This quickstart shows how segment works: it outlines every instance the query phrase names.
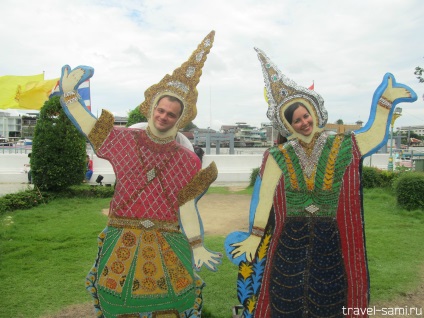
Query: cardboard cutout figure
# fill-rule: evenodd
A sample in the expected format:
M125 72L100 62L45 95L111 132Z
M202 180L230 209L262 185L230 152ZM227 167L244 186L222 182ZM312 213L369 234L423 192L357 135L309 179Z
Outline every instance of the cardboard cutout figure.
M98 254L95 263L86 280L86 288L92 294L97 317L197 317L201 315L203 281L193 272L204 266L213 271L220 262L221 255L206 249L203 245L203 229L196 203L216 178L217 171L214 163L202 170L200 161L196 154L174 141L178 130L196 117L197 85L199 81L204 63L213 43L214 35L213 30L193 52L190 58L170 75L166 75L160 82L145 91L145 100L140 106L141 111L149 121L146 129L137 129L114 127L114 116L104 109L98 120L90 113L77 93L78 86L93 75L94 69L82 65L70 71L70 66L63 66L60 84L62 105L68 116L88 139L92 145L98 157L108 160L113 167L116 177L116 189L110 205L108 225L98 237Z
M251 201L250 233L238 232L231 233L226 240L226 251L229 258L239 266L237 286L239 299L244 308L242 317L345 317L343 308L357 308L365 312L369 302L369 284L364 235L364 222L362 201L361 174L362 159L376 151L387 141L388 131L395 105L401 102L414 102L417 96L408 86L396 83L393 74L386 74L374 94L369 121L363 128L349 135L329 135L323 129L327 121L327 114L322 97L314 91L299 86L282 74L261 50L256 49L262 68L269 107L267 115L273 124L288 141L266 151Z

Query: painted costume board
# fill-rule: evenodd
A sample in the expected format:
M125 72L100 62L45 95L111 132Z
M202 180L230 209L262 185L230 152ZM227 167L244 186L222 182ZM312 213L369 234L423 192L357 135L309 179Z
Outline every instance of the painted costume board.
M213 44L214 35L214 30L204 38L186 62L145 91L145 100L140 106L140 111L148 120L147 126L142 129L114 127L114 116L104 109L98 120L91 114L77 92L78 86L93 75L95 69L85 66L80 66L72 70L67 65L63 67L60 83L62 107L75 126L87 137L98 157L110 161L116 177L115 190L110 206L107 226L98 237L98 250L95 262L86 279L86 287L93 298L96 317L119 318L129 317L166 318L200 317L203 305L202 290L205 284L196 273L202 266L215 271L222 255L208 250L203 245L203 228L196 204L217 176L216 164L212 163L204 170L197 155L175 140L179 129L184 127L196 117L197 86L202 72L202 68ZM175 121L164 129L158 127L165 119L158 120L153 114L167 111L158 108L163 97L166 105L175 105L175 114L172 107L166 110L174 115Z
M360 317L366 317L370 291L364 229L364 213L362 203L361 175L362 159L378 149L387 139L388 126L396 104L402 101L409 102L416 100L416 95L409 87L396 83L392 74L386 74L374 95L370 119L363 129L346 135L342 134L330 135L323 130L328 115L323 105L323 99L317 93L301 87L284 76L262 51L257 49L263 72L269 107L267 115L281 134L288 137L288 141L266 151L252 197L249 218L249 233L233 232L226 238L225 247L227 255L239 268L237 287L238 298L244 309L241 317L346 317L347 308L356 308L365 313ZM300 103L313 118L315 126L310 136L297 134L282 114L291 104ZM251 251L253 258L247 257Z

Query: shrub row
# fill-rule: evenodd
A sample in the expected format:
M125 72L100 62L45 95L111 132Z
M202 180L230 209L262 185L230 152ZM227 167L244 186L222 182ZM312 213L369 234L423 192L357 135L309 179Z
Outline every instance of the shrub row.
M114 192L114 187L83 185L76 186L73 186L58 192L40 191L36 189L28 190L6 195L0 197L0 215L4 213L20 209L29 209L40 204L45 204L56 198L82 197L89 198L103 198L112 197Z
M411 172L402 174L399 178L394 181L393 187L398 204L407 210L414 210L419 209L424 210L424 200L423 196L424 190L424 173L420 172Z
M423 197L424 189L424 173L420 172L414 172L398 170L394 172L384 171L376 168L368 167L362 167L362 184L363 188L388 188L393 190L397 200L398 205L407 210L421 209L424 210L424 201ZM259 172L259 167L252 170L250 177L250 186L254 186L257 177Z

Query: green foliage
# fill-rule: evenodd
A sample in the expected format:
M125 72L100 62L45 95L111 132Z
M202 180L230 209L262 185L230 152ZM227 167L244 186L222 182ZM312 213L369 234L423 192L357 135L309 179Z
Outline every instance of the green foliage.
M6 212L11 212L17 210L29 209L39 205L40 204L45 204L55 199L64 198L80 197L81 198L112 198L114 191L114 187L86 185L79 185L77 186L71 186L61 191L50 192L48 191L40 191L33 189L5 195L0 198L0 215Z
M410 172L401 175L394 183L393 185L397 202L400 206L409 211L416 209L420 209L424 210L424 201L423 197L424 189L424 174L421 172Z
M194 129L198 128L193 122L189 122L182 130L186 132L192 130L190 129Z
M144 115L141 114L139 106L132 110L128 113L128 121L126 125L126 127L128 127L134 124L142 122L147 122L147 120Z
M34 318L56 313L55 317L71 305L90 303L88 313L92 312L92 300L84 287L84 279L93 262L97 252L96 238L107 222L107 217L100 212L107 207L110 199L72 198L58 198L46 205L42 205L29 210L20 210L0 217L0 248L1 252L0 281L0 292L2 299L1 317L19 317ZM390 301L395 304L399 296L411 293L422 284L421 272L424 259L424 250L421 245L424 240L424 214L421 210L413 214L396 206L394 197L389 189L373 189L364 191L364 202L366 229L368 264L370 272L372 306L382 301ZM231 307L238 303L236 285L238 266L232 265L224 255L223 262L215 273L202 269L199 275L206 283L204 290L205 317L224 318L231 317ZM205 246L210 250L224 253L224 236L205 236ZM90 314L83 315L76 314L72 317L90 317Z
M420 83L424 83L424 79L422 75L423 75L424 69L421 67L416 67L415 70L414 74L418 76L415 77L419 80Z
M30 163L31 165L32 180L35 186L42 190L59 191L69 186L81 183L84 178L86 170L86 146L85 139L74 126L65 114L61 106L59 97L53 97L45 103L40 112L40 117L35 128L35 136L34 136Z
M396 179L397 175L396 173L385 171L372 167L365 167L365 165L362 169L362 184L363 188L382 188L391 187L394 179Z
M17 193L9 194L0 197L0 215L6 212L21 209L29 209L38 205L42 203L47 203L49 198L48 194L43 194L37 191L33 190L28 190L26 191L22 191Z
M67 197L68 198L76 197L85 198L111 198L114 193L114 187L110 186L85 185L80 185L76 186L72 186L65 190L67 191L60 192L60 197L63 198Z
M253 187L256 181L258 175L260 171L260 168L253 168L250 177L250 181L249 186L252 187Z

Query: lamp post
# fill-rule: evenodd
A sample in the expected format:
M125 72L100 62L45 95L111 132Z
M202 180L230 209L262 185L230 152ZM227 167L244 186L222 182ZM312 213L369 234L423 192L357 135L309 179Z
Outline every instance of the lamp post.
M402 108L398 107L396 107L391 121L391 128L390 137L391 135L390 152L388 166L388 171L393 171L393 132L394 124L395 120L401 116Z

